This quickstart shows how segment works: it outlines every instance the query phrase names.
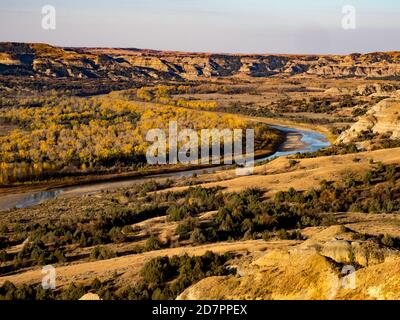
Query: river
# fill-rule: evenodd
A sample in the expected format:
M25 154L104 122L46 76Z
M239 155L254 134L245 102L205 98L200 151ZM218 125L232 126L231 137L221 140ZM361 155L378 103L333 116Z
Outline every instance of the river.
M34 206L48 200L54 199L58 197L69 197L95 193L104 190L128 187L137 184L147 182L153 180L159 180L168 178L172 178L190 177L194 175L199 175L207 173L212 173L227 167L222 165L206 169L200 169L146 176L147 177L138 177L130 179L118 180L110 182L95 182L91 184L79 185L63 188L57 188L44 191L28 192L3 196L0 200L0 210L2 211L14 208L26 208ZM270 126L286 133L286 140L282 145L277 152L267 157L256 159L256 163L282 156L299 153L313 152L330 145L326 137L322 134L312 131L280 126L272 125Z

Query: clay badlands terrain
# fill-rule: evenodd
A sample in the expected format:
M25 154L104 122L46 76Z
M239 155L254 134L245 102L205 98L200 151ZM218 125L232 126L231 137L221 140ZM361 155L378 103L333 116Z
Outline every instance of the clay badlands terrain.
M0 54L1 74L11 75L61 77L80 78L105 78L117 80L126 80L139 78L146 79L198 80L204 78L241 76L258 77L268 77L279 74L292 75L312 75L344 78L350 76L365 77L395 77L400 75L400 52L387 53L353 54L344 56L332 55L242 55L172 52L134 49L76 48L57 48L43 44L1 43L0 48Z
M338 55L244 55L168 52L135 49L63 48L42 44L0 43L0 281L0 299L378 299L400 299L400 52ZM254 128L259 156L283 155L258 162L252 176L237 176L233 167L185 172L196 167L147 165L144 155L148 145L143 137L150 128L166 128L171 120L189 128ZM56 290L44 290L41 286L45 264L56 267Z

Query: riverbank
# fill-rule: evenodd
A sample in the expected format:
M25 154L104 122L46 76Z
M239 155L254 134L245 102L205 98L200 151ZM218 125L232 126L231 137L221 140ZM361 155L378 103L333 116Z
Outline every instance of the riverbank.
M158 175L171 174L196 170L204 170L222 166L219 164L180 164L172 165L169 164L151 168L147 168L136 171L130 171L118 173L94 174L89 173L85 175L75 176L67 176L63 178L57 178L35 182L15 184L16 185L4 186L0 187L0 198L11 193L19 193L26 192L27 189L31 191L44 191L56 188L66 188L78 185L128 180L135 178L139 179L144 177ZM281 141L279 140L275 149L267 150L259 150L254 153L254 158L257 159L266 157L273 154L278 151L279 147L283 144L286 139L286 134L283 132ZM223 162L223 158L221 158L221 163Z
M167 179L190 177L194 175L198 175L215 172L228 167L224 165L206 166L193 166L177 169L163 169L159 171L155 170L152 173L135 175L123 174L98 177L98 180L93 180L82 182L75 184L69 183L49 185L41 189L27 186L25 190L21 185L17 193L17 189L11 189L8 194L3 193L0 197L0 210L7 210L15 207L20 208L29 207L60 196L67 197L71 197L98 192L104 190L121 188L154 180L160 181ZM277 157L291 154L314 151L329 145L324 135L315 132L280 126L273 125L271 126L280 131L285 135L285 140L277 150L256 154L256 162L260 162Z
M60 195L70 196L93 192L108 189L107 186L114 186L111 188L118 188L145 182L156 179L165 179L177 177L188 177L205 173L209 173L226 166L219 164L209 164L203 165L172 165L140 171L119 173L118 174L96 175L90 175L83 177L71 177L33 184L24 184L13 187L5 187L0 190L0 211L16 208L27 207L20 204L26 202L28 206L37 204L43 201L52 199ZM260 150L255 152L254 159L264 159L276 153L279 148L275 150ZM280 141L280 146L284 143Z
M242 117L248 120L264 123L271 125L279 126L288 127L300 130L308 130L315 131L325 136L329 143L334 144L338 137L336 136L324 126L311 124L293 122L293 121L282 119L270 118L256 117L244 116Z

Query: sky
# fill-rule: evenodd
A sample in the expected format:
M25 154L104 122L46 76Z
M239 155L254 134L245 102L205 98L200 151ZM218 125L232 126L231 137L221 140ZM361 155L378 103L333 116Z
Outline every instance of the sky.
M356 52L400 51L400 0L85 0L0 0L0 41L39 42L62 46L111 47L141 48L203 52L238 53L319 53L344 54ZM46 5L52 5L56 10L56 30L46 30L42 28L42 8ZM355 7L355 29L344 29L341 24L345 14L341 11L346 4Z

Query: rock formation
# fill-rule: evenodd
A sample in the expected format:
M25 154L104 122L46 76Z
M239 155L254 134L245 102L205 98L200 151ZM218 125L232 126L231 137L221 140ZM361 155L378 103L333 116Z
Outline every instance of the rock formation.
M398 89L398 87L394 85L386 84L381 84L375 83L373 84L366 84L358 86L356 91L355 93L362 96L376 95L377 96L385 96L389 95Z
M237 275L206 278L185 290L177 299L182 300L190 300L201 299L205 300L224 299L270 299L275 300L298 299L387 299L400 299L400 293L394 287L400 282L400 256L398 251L380 247L371 241L352 241L352 232L341 226L333 226L316 234L301 244L294 247L270 250L259 258L255 260Z
M392 98L384 99L374 106L349 129L342 133L336 143L348 143L355 139L361 134L366 131L370 131L376 134L386 134L395 139L400 138L400 100L397 96Z
M269 77L275 75L291 76L295 75L333 77L374 77L379 78L400 76L400 52L386 53L356 54L345 56L291 55L241 55L169 52L149 50L129 49L71 48L63 48L42 44L12 43L0 43L0 75L81 78L101 78L117 80L134 79L182 79L193 80L214 77Z

